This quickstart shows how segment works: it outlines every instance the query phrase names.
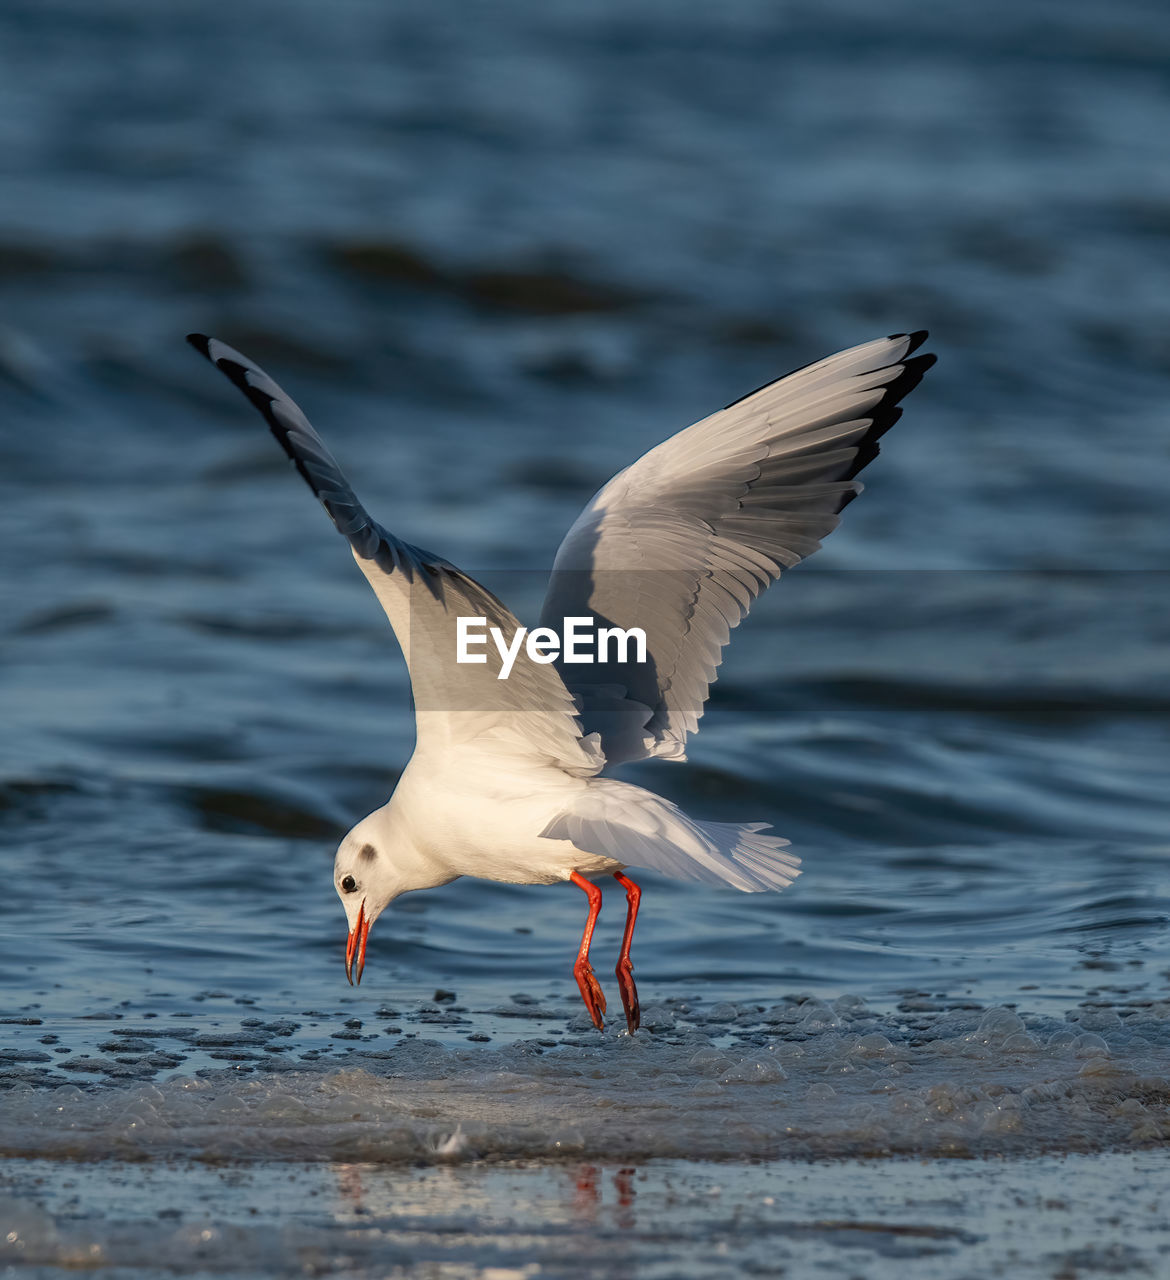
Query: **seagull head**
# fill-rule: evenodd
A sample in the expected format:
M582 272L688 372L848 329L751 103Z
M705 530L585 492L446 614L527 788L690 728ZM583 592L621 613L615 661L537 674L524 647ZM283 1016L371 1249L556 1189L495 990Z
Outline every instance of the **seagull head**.
M402 894L447 884L459 875L431 846L420 846L412 836L409 824L398 811L393 796L388 803L359 822L343 839L336 854L334 869L334 884L346 912L349 929L346 954L346 973L351 983L360 982L364 966L368 934L373 923L389 904Z
M401 890L399 879L381 845L375 814L356 826L341 842L335 858L334 883L345 910L349 929L346 952L346 973L351 985L355 982L360 983L364 967L368 935L371 925Z

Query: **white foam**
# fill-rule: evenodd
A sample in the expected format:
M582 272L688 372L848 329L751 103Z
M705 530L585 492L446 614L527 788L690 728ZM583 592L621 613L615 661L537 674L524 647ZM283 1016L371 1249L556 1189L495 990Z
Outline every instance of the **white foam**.
M830 1006L812 999L765 1010L717 1005L707 1017L684 1008L648 1011L648 1023L668 1028L663 1034L581 1039L546 1048L526 1040L501 1048L449 1046L413 1037L390 1046L240 1077L229 1070L150 1083L41 1088L21 1083L7 1093L0 1123L0 1151L7 1155L319 1159L384 1162L582 1156L601 1159L772 1157L896 1153L927 1155L1097 1150L1160 1142L1170 1135L1170 1002L1073 1011L1076 1022L1022 1017L1009 1008L878 1018L861 1002L846 998Z

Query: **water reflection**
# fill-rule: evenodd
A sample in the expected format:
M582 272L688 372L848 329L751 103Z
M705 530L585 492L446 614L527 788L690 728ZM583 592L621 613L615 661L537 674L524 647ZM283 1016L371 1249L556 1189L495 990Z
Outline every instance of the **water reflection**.
M632 1167L619 1167L610 1172L604 1167L587 1164L577 1168L573 1183L573 1206L575 1214L582 1220L596 1222L602 1210L608 1207L615 1225L623 1229L632 1229L636 1226L635 1205L635 1181L636 1169ZM608 1181L613 1190L612 1204L607 1206L606 1185Z
M334 1163L328 1166L334 1180L335 1206L331 1216L339 1223L351 1223L356 1219L400 1230L409 1229L412 1222L458 1212L501 1224L538 1208L543 1220L570 1226L613 1226L624 1231L637 1229L636 1198L636 1166L587 1164L548 1167L511 1163L511 1176L501 1180L469 1178L463 1165L412 1170L386 1167L373 1163Z

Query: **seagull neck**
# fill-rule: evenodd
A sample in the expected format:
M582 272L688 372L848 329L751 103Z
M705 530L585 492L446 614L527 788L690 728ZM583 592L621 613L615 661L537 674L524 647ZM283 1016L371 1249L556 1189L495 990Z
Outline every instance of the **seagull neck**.
M382 855L387 876L393 883L393 896L412 891L437 887L457 878L458 873L449 866L439 850L420 847L411 826L395 808L393 800L379 812L379 839L377 847Z

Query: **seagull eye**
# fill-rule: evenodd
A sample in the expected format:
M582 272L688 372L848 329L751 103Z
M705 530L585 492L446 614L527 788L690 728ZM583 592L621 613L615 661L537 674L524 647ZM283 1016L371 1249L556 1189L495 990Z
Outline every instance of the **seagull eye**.
M355 879L352 875L347 875L341 882L341 888L347 894L355 891L357 887L357 883Z

